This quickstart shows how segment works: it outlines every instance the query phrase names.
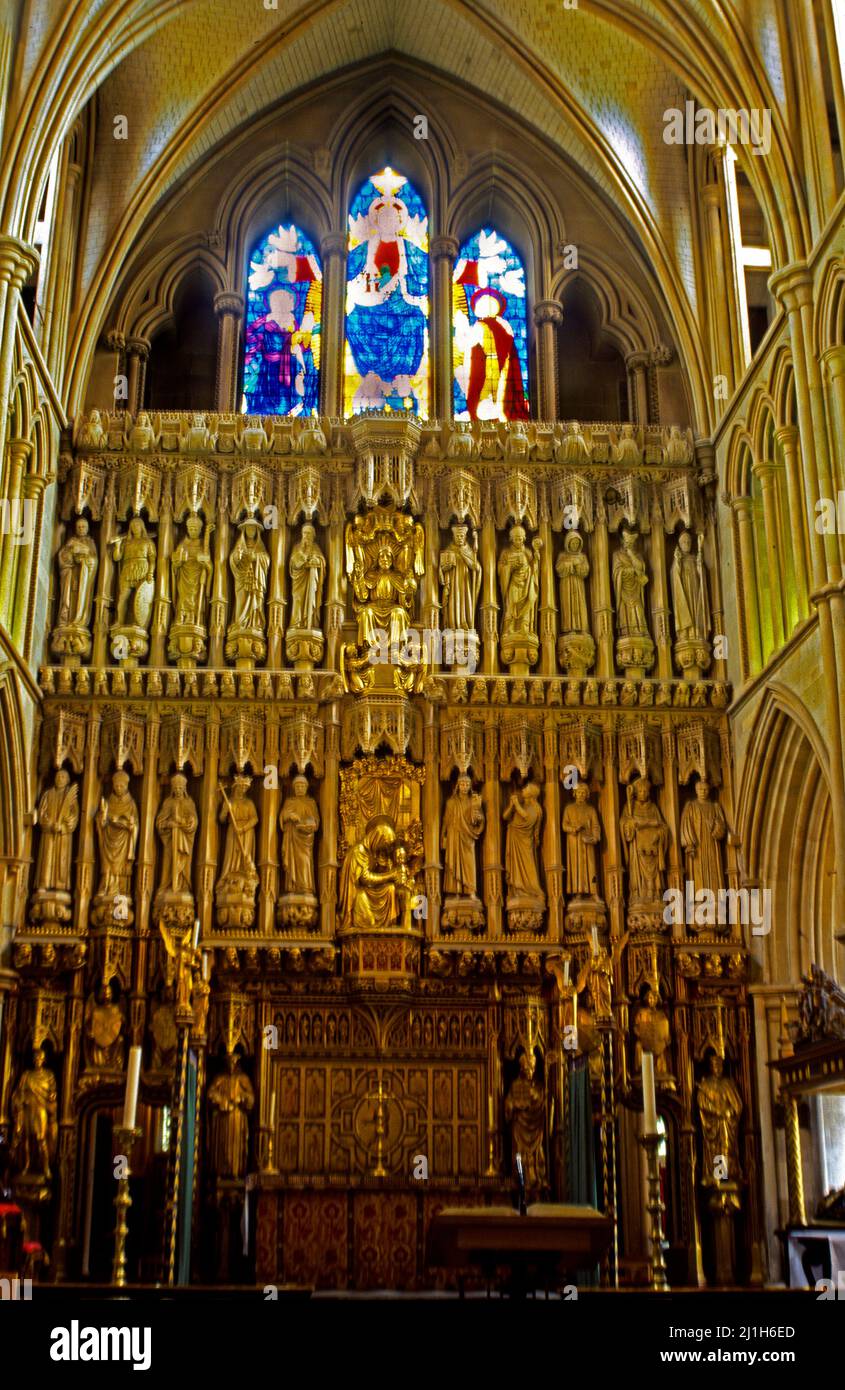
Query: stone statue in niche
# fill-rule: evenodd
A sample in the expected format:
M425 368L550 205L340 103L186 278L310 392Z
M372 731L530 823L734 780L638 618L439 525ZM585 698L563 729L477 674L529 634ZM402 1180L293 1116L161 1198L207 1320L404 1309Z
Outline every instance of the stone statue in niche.
M506 825L505 875L508 886L507 905L509 927L513 931L540 931L547 903L540 880L538 862L543 811L539 800L540 790L537 784L529 781L523 789L512 792L508 805L501 818Z
M526 545L526 534L523 526L515 525L510 530L510 545L503 550L498 563L498 575L503 604L500 651L503 662L511 668L512 675L526 675L530 666L535 665L539 651L539 639L537 635L537 618L540 593L540 552L543 544L539 537L535 537L530 551Z
M156 548L141 516L135 516L130 521L125 535L115 537L112 543L115 559L119 566L118 592L116 606L116 619L110 630L113 655L118 662L135 664L146 657L148 652L148 634L155 592Z
M444 630L467 632L475 630L475 617L482 577L482 569L477 550L477 536L473 536L471 545L468 539L469 530L465 524L456 524L451 527L452 541L441 553L439 567L439 580L441 587L441 625Z
M649 778L641 776L626 788L626 807L620 819L624 856L628 870L629 886L629 910L645 909L659 913L660 929L664 929L663 908L664 879L669 838L668 827L658 807L651 800L651 784Z
M738 1133L743 1104L738 1088L732 1080L724 1075L724 1057L712 1050L708 1057L708 1073L697 1083L696 1096L701 1126L702 1144L701 1186L716 1189L721 1198L729 1197L728 1207L739 1208L739 1197L736 1187L742 1176L739 1151Z
M649 633L646 617L644 593L648 583L645 563L637 548L638 538L636 531L623 526L621 533L621 544L613 556L612 574L615 598L617 623L617 640L616 655L617 663L629 677L641 678L654 663L654 644Z
M622 424L618 439L613 449L613 458L615 463L621 466L639 466L642 462L642 453L636 438L634 426L629 421Z
M583 550L583 539L577 531L569 531L566 536L563 550L556 562L555 569L560 581L560 635L558 639L558 659L569 675L576 677L586 675L595 659L595 643L590 633L586 588L586 580L590 571L589 561Z
M225 653L227 660L232 661L239 667L249 667L265 659L266 653L265 629L266 625L265 606L270 562L269 556L261 538L261 523L252 515L239 523L240 535L231 553L229 563L234 582L235 595L233 617L228 629Z
M239 1054L232 1052L226 1055L226 1068L211 1084L208 1091L208 1100L210 1111L209 1155L213 1172L219 1180L242 1181L246 1171L249 1134L249 1112L253 1109L255 1099L252 1084L241 1068Z
M171 559L174 599L174 613L169 635L168 654L181 668L191 668L205 656L207 632L206 625L206 606L211 584L213 565L210 550L210 536L214 528L211 522L206 525L204 536L202 517L197 513L190 513L185 524L186 534L174 551Z
M100 875L98 890L92 905L92 921L99 926L119 921L129 926L133 920L131 893L131 880L139 830L139 816L137 806L129 790L129 774L122 769L116 769L112 776L112 790L108 797L101 800L95 819L99 847Z
M545 1090L536 1077L537 1054L533 1048L525 1048L520 1055L520 1072L509 1088L504 1105L505 1120L511 1130L512 1163L516 1172L516 1154L521 1156L526 1193L538 1195L546 1185L545 1138Z
M633 1030L635 1038L635 1070L641 1074L643 1051L650 1052L654 1058L655 1079L666 1089L674 1089L674 1079L671 1074L671 1034L668 1016L661 1003L659 988L657 980L648 980L642 986L639 993L639 1003L633 1014Z
M77 449L102 449L106 447L108 437L107 432L104 428L101 412L97 409L93 409L88 417L81 425L76 442Z
M710 664L709 636L711 623L705 570L700 537L698 550L694 553L692 537L688 531L682 531L679 536L671 568L670 580L676 640L674 648L675 661L687 680L698 680Z
M302 527L301 539L292 551L289 564L291 584L291 614L286 640L286 653L288 660L294 663L297 669L304 670L321 661L324 643L320 620L326 564L325 558L316 541L315 527L306 522Z
M444 928L466 927L471 930L483 927L484 912L477 890L477 842L484 829L485 817L480 796L472 791L472 783L468 774L460 774L453 792L445 806L440 848L444 851L444 875L443 884L445 899L441 921Z
M566 839L567 893L572 896L600 899L597 866L597 849L601 839L601 828L597 812L589 800L589 788L586 782L579 780L574 787L573 799L564 810L562 826Z
M153 427L148 413L142 411L138 413L134 423L124 436L125 447L132 452L147 452L154 448L158 437Z
M23 1072L12 1095L11 1104L13 1124L11 1150L16 1169L22 1179L51 1181L51 1166L56 1150L58 1130L57 1121L57 1085L53 1072L45 1066L45 1050L37 1044L32 1051L33 1067Z
M114 987L111 979L101 983L97 991L91 994L86 1004L84 1020L84 1051L87 1068L97 1070L122 1071L124 1059L123 1032L125 1024L125 1008L114 999Z
M53 651L70 659L88 658L91 651L90 626L96 576L99 564L96 544L89 533L88 519L80 515L74 522L74 531L57 553L60 587L57 625L52 635L51 646Z
M192 922L194 910L194 898L191 880L194 844L198 822L198 817L194 801L188 794L186 777L181 772L172 775L170 793L164 801L156 818L156 828L163 845L163 857L159 888L154 905L155 914L175 923Z
M719 890L724 889L724 878L721 843L726 839L728 832L727 824L721 805L709 799L710 785L703 777L696 782L694 799L687 802L682 813L680 825L680 839L685 852L687 880L693 884L695 895L702 891L712 894L715 903ZM717 932L730 928L716 926Z
M310 795L307 777L301 774L293 777L292 792L283 803L279 817L279 823L282 834L281 857L282 861L283 893L278 906L279 924L289 927L309 928L317 925L319 904L316 896L314 862L315 838L320 825L320 815L316 800Z
M71 783L69 773L61 767L55 774L54 786L43 793L37 808L36 821L40 831L40 837L35 876L35 890L32 901L31 914L36 921L51 921L68 922L71 917L72 840L79 821L78 785Z
M224 927L247 927L252 925L255 911L255 894L259 881L255 863L255 828L258 822L258 812L248 794L252 779L247 775L234 775L230 796L221 784L219 788L221 803L219 821L227 826L223 862L216 889L216 913L219 924Z
M382 930L394 927L411 928L410 914L414 891L414 877L408 865L405 848L400 842L394 823L388 815L376 815L368 822L362 838L348 850L343 863L340 882L339 922L342 930Z
M614 969L618 966L629 937L628 931L616 941L611 952L600 940L597 931L593 936L591 953L581 967L576 983L576 992L579 996L585 991L589 992L591 1004L595 1012L595 1022L604 1022L612 1017ZM579 1037L581 1029L580 1006L579 1007Z

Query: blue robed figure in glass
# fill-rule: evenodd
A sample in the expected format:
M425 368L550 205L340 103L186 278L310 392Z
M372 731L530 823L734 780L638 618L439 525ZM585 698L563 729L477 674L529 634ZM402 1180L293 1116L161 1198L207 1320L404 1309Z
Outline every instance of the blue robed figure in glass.
M288 229L281 225L259 243L250 259L245 337L243 408L248 413L262 415L315 415L319 407L319 357L322 278L318 259L309 238L292 224Z

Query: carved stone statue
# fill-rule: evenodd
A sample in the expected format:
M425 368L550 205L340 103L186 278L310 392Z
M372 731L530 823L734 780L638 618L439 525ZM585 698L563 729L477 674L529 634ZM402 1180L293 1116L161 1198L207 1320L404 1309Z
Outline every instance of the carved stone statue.
M679 425L671 425L668 439L663 448L662 457L664 464L672 467L685 466L691 462L692 454L689 441L682 433Z
M589 617L586 593L586 580L590 571L589 559L583 552L583 539L577 531L569 531L566 536L562 553L558 557L555 568L560 581L560 635L558 639L558 660L571 676L585 675L592 665L595 657L595 643L590 633Z
M250 776L236 775L233 779L230 797L220 785L221 804L219 821L228 825L225 843L223 863L216 890L217 917L222 926L244 927L252 924L255 908L255 893L260 879L255 866L255 830L258 820L258 811L248 795L251 784Z
M711 623L707 590L707 583L700 542L698 551L693 554L691 533L683 530L679 537L671 569L670 581L676 638L674 653L679 667L687 679L697 680L710 663L709 635Z
M374 565L367 570L356 557L352 573L352 585L357 604L359 645L378 644L380 633L385 633L392 648L401 646L410 625L410 614L418 583L413 573L404 573L395 566L393 551L390 545L384 544L379 548Z
M104 428L101 413L98 409L93 409L87 419L83 421L79 431L76 443L78 449L101 449L105 447L107 442L107 434Z
M306 669L321 659L324 646L320 620L326 564L325 557L316 542L314 525L306 522L302 528L301 540L292 550L289 565L291 584L291 617L286 639L287 658L300 669Z
M119 576L115 623L111 627L113 652L118 661L145 658L148 651L148 633L153 605L155 586L156 548L147 531L142 517L136 516L130 520L126 534L115 538L112 542L115 559L119 564Z
M509 923L512 930L537 930L541 926L546 900L539 876L538 857L543 811L539 800L540 790L536 783L530 782L522 790L513 792L501 819L507 825L505 862L505 871L508 888L507 904Z
M627 422L622 424L618 440L613 450L613 458L615 463L624 466L636 466L642 463L642 452L637 441L633 424Z
M208 1091L208 1100L211 1112L210 1121L209 1150L212 1170L219 1180L243 1180L246 1171L249 1131L248 1113L253 1109L255 1097L251 1082L241 1068L237 1053L227 1053L226 1068L211 1084Z
M601 829L597 811L589 801L589 788L586 782L579 780L574 787L574 800L566 806L562 820L562 826L566 839L567 892L572 896L598 898L597 848L601 839Z
M117 921L130 924L133 919L131 900L131 879L138 838L139 818L137 806L129 790L129 774L122 769L117 769L112 776L112 791L108 797L101 800L95 819L100 855L100 882L93 906L92 916L97 926Z
M203 537L203 523L200 514L191 513L186 520L186 534L173 553L171 563L175 601L173 619L170 629L168 649L169 656L184 668L190 668L205 656L206 644L206 605L213 567L210 551L210 536L214 524L208 523Z
M803 1042L818 1042L828 1040L845 1040L845 993L832 978L815 963L811 963L809 974L801 977L803 988L799 996L799 1020L798 1041Z
M124 1051L122 1034L125 1022L125 1012L121 1005L115 1001L112 981L102 982L98 990L91 994L86 1004L84 1020L84 1049L86 1065L91 1069L119 1071L123 1069Z
M126 448L132 452L144 452L153 449L157 439L156 433L153 427L148 413L141 411L130 429L125 434L124 438Z
M36 867L32 914L36 920L70 921L70 893L72 869L72 840L79 821L78 786L71 783L68 772L63 767L56 772L54 786L44 792L38 804L36 820L40 831L40 839Z
M503 603L501 635L501 654L503 662L512 668L514 674L527 674L528 668L536 662L539 651L539 639L537 635L537 617L540 592L540 553L542 541L535 537L530 551L526 548L524 527L517 525L510 530L510 545L503 550L498 563L498 574Z
M240 523L241 534L231 553L229 562L234 581L235 593L233 617L227 631L226 658L241 666L250 666L266 657L265 624L265 605L270 559L261 537L261 524L253 517L249 517Z
M597 1022L605 1021L612 1016L613 979L614 967L618 965L630 934L626 932L614 945L611 953L602 941L596 946L594 937L594 949L581 968L576 984L576 992L579 996L583 991L589 990ZM579 1036L581 1027L581 1021L579 1016Z
M742 1178L739 1151L738 1134L743 1102L735 1083L724 1074L724 1059L712 1050L709 1055L709 1074L702 1078L695 1089L702 1131L702 1148L701 1183L703 1187L719 1188L726 1183L735 1183Z
M472 784L469 775L463 774L458 777L453 793L445 804L440 848L444 851L444 873L443 886L446 897L442 919L443 927L456 927L462 925L472 929L483 926L484 914L477 890L477 872L476 843L484 829L485 819L480 796L472 792Z
M662 915L662 900L669 834L667 825L659 809L651 800L651 783L647 777L639 777L627 789L627 803L620 822L624 854L629 874L629 906L659 907Z
M91 650L90 624L98 562L97 548L89 533L88 519L81 516L76 518L73 533L59 550L58 563L60 584L57 626L52 634L51 645L54 652L71 657L88 657Z
M643 675L654 663L654 644L649 633L646 617L644 594L648 581L645 563L637 548L637 533L623 526L621 534L621 545L614 554L612 572L617 618L617 663L630 676Z
M721 842L727 837L727 823L719 803L709 800L710 787L708 781L702 778L697 781L695 789L695 799L686 803L681 817L680 830L681 843L686 853L686 877L693 884L696 893L700 890L708 890L715 895L724 887Z
M23 1177L39 1178L49 1182L51 1178L51 1164L55 1154L57 1137L57 1086L53 1073L44 1066L45 1054L42 1047L36 1045L33 1050L33 1067L22 1074L11 1097L13 1125L12 1150L18 1173Z
M191 880L194 844L198 822L196 807L187 790L187 779L182 773L175 773L171 779L171 791L163 803L156 818L156 829L161 839L164 849L159 888L154 907L156 914L169 907L192 913L194 900Z
M398 842L395 826L389 816L379 815L369 820L362 838L346 854L341 871L339 915L341 929L373 930L400 926L403 920L406 897L411 888L406 866L397 859Z
M671 1075L671 1034L668 1016L661 1005L659 990L653 982L648 981L640 989L640 1002L633 1015L633 1031L636 1039L635 1050L635 1069L640 1073L642 1066L642 1053L646 1051L653 1054L655 1075L658 1080L674 1087L674 1080Z
M279 822L282 834L282 866L284 893L279 905L279 916L283 925L309 927L316 924L318 915L318 903L315 886L314 859L315 837L320 825L320 813L315 799L309 795L307 778L302 774L293 778L292 793L285 801L280 811Z
M543 1087L536 1079L536 1055L533 1049L525 1049L520 1056L520 1074L512 1083L505 1099L504 1108L505 1119L511 1130L512 1161L515 1167L517 1153L521 1156L526 1192L538 1194L546 1185L545 1134L545 1096Z
M578 421L570 421L565 424L562 439L555 445L555 458L557 462L572 465L582 465L591 461L591 454Z
M441 626L445 630L474 632L476 608L482 579L482 568L477 552L477 536L471 545L468 540L468 527L463 524L456 524L451 527L452 541L441 553L439 567L439 580L441 587Z

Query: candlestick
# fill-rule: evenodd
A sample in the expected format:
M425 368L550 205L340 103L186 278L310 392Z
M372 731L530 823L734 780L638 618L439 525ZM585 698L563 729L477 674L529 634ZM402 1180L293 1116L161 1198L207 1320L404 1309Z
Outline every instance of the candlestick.
M651 1052L644 1051L642 1055L642 1082L644 1117L644 1133L648 1135L654 1135L658 1134L654 1065L654 1058Z
M271 1130L272 1130L275 1122L276 1104L276 1095L274 1091L271 1095L270 1113L270 1117L269 1121Z
M661 1291L668 1291L669 1287L662 1243L663 1237L662 1217L666 1209L660 1195L660 1182L658 1156L660 1137L657 1133L644 1133L638 1140L647 1153L648 1193L646 1206L649 1216L649 1224L651 1247L650 1274L651 1288Z
M119 1287L125 1287L127 1283L126 1274L126 1242L128 1234L128 1210L132 1203L129 1188L131 1174L130 1159L132 1148L141 1134L140 1130L125 1124L115 1128L113 1137L115 1158L123 1159L114 1204L116 1212L115 1237L112 1277L112 1283Z
M130 1048L128 1061L125 1097L122 1127L126 1130L133 1130L135 1126L138 1092L141 1066L142 1050L141 1045L135 1045Z

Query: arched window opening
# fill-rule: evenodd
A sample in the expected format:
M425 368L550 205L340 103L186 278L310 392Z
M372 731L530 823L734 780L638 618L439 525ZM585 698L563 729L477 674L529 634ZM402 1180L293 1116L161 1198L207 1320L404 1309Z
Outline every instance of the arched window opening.
M743 360L746 367L750 363L774 317L775 305L768 288L768 280L772 270L772 259L768 233L763 213L747 177L738 164L734 148L729 145L726 150L725 167L725 180L737 302L740 322L739 326Z
M198 270L184 277L175 296L173 324L157 335L152 344L146 380L146 407L159 410L190 410L213 409L215 404L218 326L213 307L213 287L205 274Z
M462 245L453 275L454 416L457 420L480 419L505 420L527 419L530 413L528 393L528 325L524 264L515 249L493 228L481 229Z
M627 370L622 354L603 330L600 306L595 294L582 282L577 280L568 287L563 300L563 321L558 332L559 418L566 420L577 418L599 421L630 420Z
M387 167L364 182L352 201L348 221L348 235L344 407L346 416L372 409L387 411L405 410L425 419L429 408L429 298L428 218L422 199L412 184L401 174Z
M321 332L322 274L316 251L309 238L297 226L281 224L256 244L249 258L245 331L243 388L241 406L243 412L258 415L306 416L318 414Z

